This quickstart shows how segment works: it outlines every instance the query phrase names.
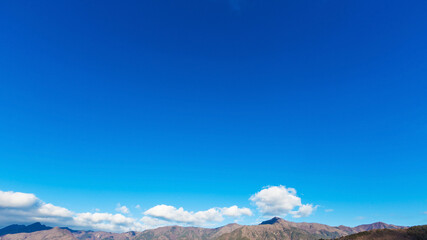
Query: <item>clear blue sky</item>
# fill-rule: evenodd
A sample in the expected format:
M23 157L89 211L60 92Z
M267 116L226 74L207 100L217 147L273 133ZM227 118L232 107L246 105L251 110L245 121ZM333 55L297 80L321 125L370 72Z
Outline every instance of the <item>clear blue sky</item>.
M309 217L290 220L352 225L377 221L406 225L427 224L427 101L427 2L423 0L405 1L386 0L370 1L360 0L332 1L236 0L54 1L31 1L7 0L0 3L0 190L33 193L42 200L76 211L91 211L95 208L112 212L118 203L129 206L140 204L143 210L158 204L173 205L191 211L234 205L256 209L248 199L265 186L282 185L296 189L303 202L317 204L319 208ZM255 223L257 215L242 222Z

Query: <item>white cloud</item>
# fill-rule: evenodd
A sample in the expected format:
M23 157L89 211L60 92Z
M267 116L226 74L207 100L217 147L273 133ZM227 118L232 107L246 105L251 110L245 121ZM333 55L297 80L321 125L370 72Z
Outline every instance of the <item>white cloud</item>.
M328 212L333 212L335 210L333 209L326 209L323 211Z
M238 208L237 206L233 206L228 208L212 208L204 211L192 212L187 211L182 208L175 208L174 206L162 205L158 205L152 208L151 208L144 212L145 215L167 221L179 223L195 225L202 226L210 223L217 222L221 222L224 220L224 216L231 217L238 217L244 215L253 215L249 208Z
M119 204L118 202L117 207L115 210L118 212L120 212L124 214L128 214L130 213L129 209L125 206L121 206L120 202Z
M141 209L141 207L138 203L135 207L137 209Z
M43 202L33 194L16 192L6 192L0 191L0 225L5 225L15 223L23 223L27 224L37 221L54 226L65 226L77 229L99 230L115 232L136 231L142 231L146 229L151 228L168 225L175 223L201 225L206 225L222 222L225 217L236 218L245 215L249 216L252 215L251 209L234 206L222 208L211 208L205 211L192 212L186 211L182 208L176 208L172 206L162 205L158 205L146 211L144 216L140 220L123 215L129 213L129 209L125 206L118 204L116 210L120 212L116 214L101 212L97 209L93 212L76 213L66 208Z
M295 188L287 188L284 186L272 186L266 188L255 194L250 197L250 199L257 207L260 212L265 216L281 216L283 217L289 214L296 218L309 216L316 208L311 204L301 204L301 198L297 196Z
M36 196L33 194L17 192L7 191L9 192L0 191L0 208L26 208L31 207L36 204L38 200Z
M158 205L152 208L151 208L144 212L144 214L153 217L169 221L181 223L201 225L207 222L219 222L223 220L222 216L218 210L214 208L209 209L205 211L191 212L185 211L182 207L178 209L172 206L164 205Z

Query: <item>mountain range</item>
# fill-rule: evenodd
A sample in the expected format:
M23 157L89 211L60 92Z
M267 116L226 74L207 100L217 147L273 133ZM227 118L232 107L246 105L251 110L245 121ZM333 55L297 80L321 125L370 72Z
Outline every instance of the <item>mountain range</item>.
M407 227L393 225L380 222L353 227L341 226L336 227L315 223L299 223L287 221L280 218L276 217L257 225L248 225L230 224L217 228L184 227L178 226L170 226L147 230L140 232L112 233L99 231L86 231L72 230L68 228L50 227L37 223L32 224L27 226L23 225L13 225L0 229L0 240L22 240L26 239L31 240L99 240L206 240L291 240L303 240L334 239L358 233L372 230L383 229L394 231L398 233L406 231Z

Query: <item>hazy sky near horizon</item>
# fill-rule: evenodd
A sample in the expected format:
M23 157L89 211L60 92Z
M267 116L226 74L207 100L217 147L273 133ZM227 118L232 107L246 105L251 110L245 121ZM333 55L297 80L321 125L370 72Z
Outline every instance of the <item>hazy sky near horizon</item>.
M200 224L209 214L209 224L216 226L235 221L250 225L277 213L288 220L351 226L378 221L402 225L427 224L427 1L364 0L278 1L245 0L41 1L6 0L0 2L0 211L4 214L14 207L31 208L34 214L58 213L60 217L70 217L82 224L92 221L93 212L119 214L132 219L150 217L150 221L170 219L181 224ZM108 223L124 223L102 215ZM8 223L0 218L0 225ZM213 212L202 212L214 208Z

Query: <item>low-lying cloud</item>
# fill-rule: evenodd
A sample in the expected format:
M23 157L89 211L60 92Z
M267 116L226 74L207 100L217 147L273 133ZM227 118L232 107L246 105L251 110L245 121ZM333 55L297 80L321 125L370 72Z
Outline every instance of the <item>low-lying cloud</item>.
M224 220L224 216L232 217L236 218L244 215L251 216L252 214L251 210L247 208L239 208L236 206L221 208L212 208L204 211L190 212L185 210L181 207L177 208L173 206L163 205L158 205L144 212L145 215L167 221L186 224L200 225L204 225L208 223L221 222Z

